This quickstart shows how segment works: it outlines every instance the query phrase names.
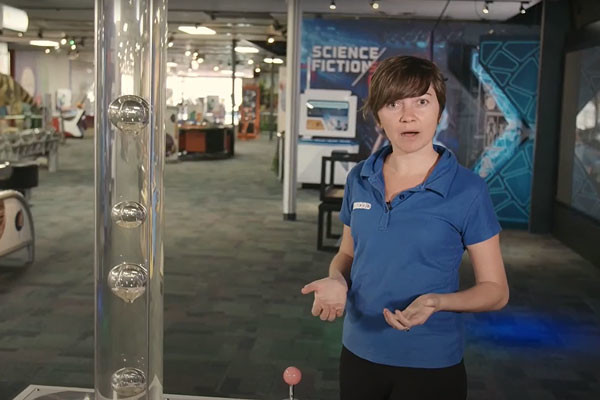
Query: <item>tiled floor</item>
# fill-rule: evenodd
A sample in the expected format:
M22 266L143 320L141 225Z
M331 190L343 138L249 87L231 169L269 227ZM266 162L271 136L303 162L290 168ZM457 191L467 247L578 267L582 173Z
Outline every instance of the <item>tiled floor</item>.
M281 186L271 169L275 146L264 137L252 142L237 142L235 159L166 165L165 301L164 384L166 393L260 399L283 399L288 392L280 377L287 365L298 365L305 375L296 392L302 400L337 399L337 360L340 348L341 323L324 323L310 316L311 300L298 293L303 284L324 274L332 254L316 252L317 191L298 190L298 222L282 221ZM503 231L502 245L511 287L511 302L502 312L467 315L468 344L465 358L469 376L470 398L490 400L565 399L600 399L600 271L550 236L536 236L517 231ZM37 234L36 263L25 270L0 269L0 400L10 399L30 384L93 387L93 140L70 140L60 150L61 169L56 173L40 172L40 186L33 191L33 212ZM467 258L462 269L464 286L473 280Z

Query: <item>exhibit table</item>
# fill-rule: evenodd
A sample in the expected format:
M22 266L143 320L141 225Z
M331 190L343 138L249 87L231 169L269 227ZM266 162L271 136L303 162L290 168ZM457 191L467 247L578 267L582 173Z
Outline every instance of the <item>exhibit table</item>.
M179 160L213 159L224 158L228 158L234 155L234 132L232 127L214 127L191 125L184 125L179 128L179 136L178 140L179 150Z
M54 386L30 385L12 400L94 400L94 389L89 389ZM211 397L164 394L164 400L244 400L242 399L231 399Z

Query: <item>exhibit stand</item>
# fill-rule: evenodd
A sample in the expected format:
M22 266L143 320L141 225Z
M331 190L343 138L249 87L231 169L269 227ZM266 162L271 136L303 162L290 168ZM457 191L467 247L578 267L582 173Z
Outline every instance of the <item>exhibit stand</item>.
M307 89L300 97L300 107L298 153L298 182L305 185L316 185L320 183L321 171L321 158L331 156L333 151L354 154L359 152L359 144L356 138L357 97L348 90L323 90ZM335 184L344 184L348 172L355 164L354 162L336 163L334 176Z

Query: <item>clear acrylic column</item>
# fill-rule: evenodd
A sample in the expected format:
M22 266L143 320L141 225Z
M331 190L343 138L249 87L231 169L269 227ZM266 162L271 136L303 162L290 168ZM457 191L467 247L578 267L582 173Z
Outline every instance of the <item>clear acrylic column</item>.
M162 400L163 330L163 198L165 82L167 30L167 0L96 0L96 98L95 129L95 180L96 188L95 213L95 400L143 399L148 400Z

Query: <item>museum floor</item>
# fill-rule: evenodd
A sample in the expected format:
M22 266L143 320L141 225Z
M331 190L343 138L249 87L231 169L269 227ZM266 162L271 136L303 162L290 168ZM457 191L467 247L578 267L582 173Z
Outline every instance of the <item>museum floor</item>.
M337 399L337 360L340 349L341 322L325 323L310 316L311 299L300 295L302 285L325 274L332 253L316 252L317 191L301 189L298 193L298 222L282 221L281 186L271 169L274 146L264 135L257 141L236 143L236 157L229 160L166 164L165 302L164 381L166 393L257 399L283 399L288 392L280 377L284 368L294 364L303 370L303 380L297 388L297 396L304 400ZM543 400L600 399L600 268L590 264L550 236L536 236L520 231L503 231L502 244L511 290L510 305L501 312L466 315L468 339L465 360L469 376L470 399ZM84 387L93 387L93 140L70 140L60 148L59 172L53 173L40 169L40 184L31 194L37 239L35 264L24 270L0 268L0 400L9 400L30 384ZM473 280L467 258L461 271L465 286Z

